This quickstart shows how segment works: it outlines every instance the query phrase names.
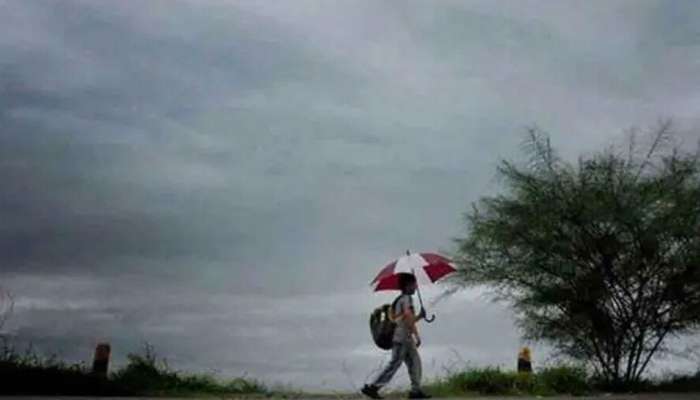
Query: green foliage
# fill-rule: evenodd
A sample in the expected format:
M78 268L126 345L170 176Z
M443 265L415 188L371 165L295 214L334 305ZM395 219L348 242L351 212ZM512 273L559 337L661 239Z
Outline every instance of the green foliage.
M256 380L252 380L247 378L242 377L238 377L231 380L225 384L225 393L237 393L241 394L250 393L268 393L268 390L264 384Z
M700 392L700 370L693 375L682 375L676 374L669 376L665 379L653 385L650 385L654 391L665 392Z
M588 377L584 369L561 365L560 367L548 368L538 372L526 373L511 371L504 371L497 367L469 368L463 371L451 373L426 385L427 390L432 394L439 397L447 397L462 396L477 393L487 395L553 395L562 394L581 395L591 392L592 388L588 381Z
M482 199L467 216L468 236L457 240L460 248L456 258L461 267L458 277L464 285L486 285L494 288L498 298L512 302L526 339L549 341L563 355L591 363L598 375L615 384L638 382L653 355L664 350L663 342L670 335L693 332L700 326L700 167L699 155L685 153L673 146L669 124L663 124L651 139L650 145L641 152L632 137L625 154L613 149L581 158L576 166L559 159L545 134L532 130L524 148L530 158L524 167L505 160L497 170L506 187L505 193Z
M487 394L509 394L514 390L516 381L516 374L511 372L504 372L497 368L488 367L483 369L477 369L463 372L461 375L458 375L457 380L459 384L465 391L469 390Z
M24 353L20 353L4 339L0 355L0 379L3 383L0 387L0 395L83 395L120 396L131 395L148 396L227 395L256 395L267 396L271 394L261 382L241 377L222 382L212 376L204 374L184 374L171 370L164 360L159 361L151 345L146 344L144 354L128 354L128 364L106 378L93 375L84 363L66 364L55 356L43 357L30 345ZM284 393L274 393L279 396Z
M0 363L6 367L11 366L29 369L59 370L64 371L69 371L79 373L84 373L88 371L87 367L84 362L69 364L59 359L57 355L53 354L47 357L41 356L30 343L21 354L7 338L0 337Z
M158 360L152 346L145 344L144 354L128 354L128 363L124 368L112 374L111 380L129 392L137 394L195 394L199 393L220 394L263 394L267 392L264 385L256 381L239 377L223 384L211 376L203 374L184 375L170 369L165 360Z
M55 354L48 357L40 356L34 347L30 345L21 354L6 338L2 338L2 346L0 353L0 395L57 395L61 394L70 395L122 395L126 394L107 380L91 375L87 367L84 363L69 364L59 359Z
M545 388L550 389L555 393L566 393L574 395L582 395L590 392L591 388L587 371L583 367L567 366L558 366L541 369L537 374L537 379L540 385Z

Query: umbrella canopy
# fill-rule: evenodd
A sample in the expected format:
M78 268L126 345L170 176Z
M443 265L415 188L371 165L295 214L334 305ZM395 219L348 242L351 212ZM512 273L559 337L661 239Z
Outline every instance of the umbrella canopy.
M442 278L448 274L456 271L450 260L440 255L432 253L408 253L406 255L386 265L378 274L371 283L374 287L374 291L393 290L400 290L399 285L399 274L404 273L415 274L418 284L432 283Z

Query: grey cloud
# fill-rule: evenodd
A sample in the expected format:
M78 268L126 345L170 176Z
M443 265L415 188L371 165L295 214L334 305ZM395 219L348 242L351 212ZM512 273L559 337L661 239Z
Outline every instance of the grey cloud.
M77 358L99 336L115 341L118 362L143 339L151 340L182 368L217 368L232 374L248 372L301 385L347 387L343 362L357 381L381 358L368 343L365 314L384 297L370 295L367 284L378 268L407 249L450 251L450 239L463 229L460 215L478 196L499 190L492 173L499 159L516 155L523 127L538 123L568 159L612 142L629 125L648 126L660 115L675 116L689 143L697 141L698 65L697 29L692 23L697 7L680 1L669 8L657 2L576 3L500 2L391 3L126 1L116 3L7 1L0 4L0 178L4 186L0 201L0 280L18 294L19 309L11 327L20 340L35 340ZM510 314L480 298L439 303L440 322L426 332L426 356L435 360L434 373L456 347L464 357L483 363L509 363L519 343Z
M336 387L347 387L346 376L348 372L359 381L372 367L386 358L374 349L366 325L365 311L378 300L359 292L274 298L265 296L203 292L171 285L135 282L129 286L125 280L107 282L97 279L61 279L51 282L18 274L8 283L16 288L19 300L8 330L24 344L33 342L40 351L50 353L57 349L71 360L89 362L92 349L97 342L107 340L113 343L115 366L124 365L126 352L138 351L144 341L155 343L157 352L175 367L199 370L210 368L220 371L223 376L236 376L247 373L283 383L294 374L318 377L303 384L319 388L323 379ZM439 373L447 361L443 358L454 351L477 364L485 364L494 359L509 360L513 349L503 348L504 342L517 347L517 339L507 315L500 306L479 304L468 298L456 296L444 302L440 314L442 326L424 330L424 336L432 341L424 350L424 358L435 365L426 368L429 374ZM494 339L490 332L493 328L511 333ZM143 297L149 286L152 294ZM471 344L465 348L464 339Z

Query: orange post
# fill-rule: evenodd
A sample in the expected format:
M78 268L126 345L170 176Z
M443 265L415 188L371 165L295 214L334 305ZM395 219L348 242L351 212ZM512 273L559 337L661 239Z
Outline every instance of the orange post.
M527 347L523 347L520 352L518 356L518 360L517 367L518 372L532 372L531 358L530 349Z

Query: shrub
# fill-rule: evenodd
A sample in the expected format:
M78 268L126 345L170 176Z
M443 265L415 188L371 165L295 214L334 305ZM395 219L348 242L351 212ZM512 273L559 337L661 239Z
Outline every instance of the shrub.
M537 377L541 387L546 389L550 389L553 393L564 394L581 395L587 393L591 390L588 373L585 368L576 366L562 365L564 366L549 367L537 372Z
M165 360L159 361L151 345L146 344L144 354L131 354L127 356L128 364L106 378L92 374L84 363L66 364L55 356L45 357L38 354L31 345L22 355L5 341L0 349L0 395L94 395L109 396L140 395L237 394L269 394L263 383L241 377L233 379L226 383L221 383L212 376L204 374L181 374L170 369Z
M509 371L503 371L498 367L469 368L459 372L450 372L444 377L427 384L426 388L434 395L444 397L459 396L475 392L488 395L539 395L543 396L561 394L581 395L591 391L591 386L588 381L589 377L584 368L566 365L554 367L545 368L538 372L528 373Z

